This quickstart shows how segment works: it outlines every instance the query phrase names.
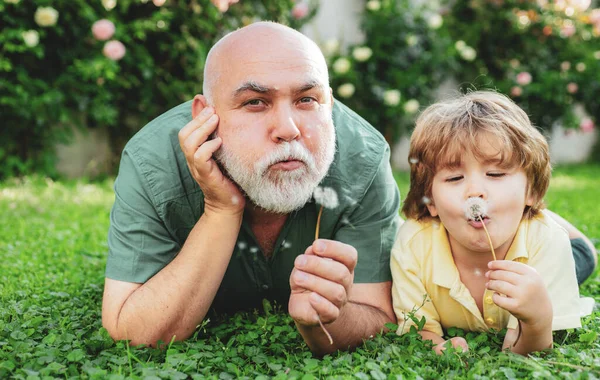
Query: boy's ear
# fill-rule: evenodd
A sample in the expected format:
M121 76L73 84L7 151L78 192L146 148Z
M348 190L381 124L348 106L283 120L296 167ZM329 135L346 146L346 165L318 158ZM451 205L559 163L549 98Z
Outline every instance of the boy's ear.
M430 202L427 206L429 212L432 217L437 217L438 215L436 206L432 203L434 202Z
M206 107L208 106L208 103L204 95L198 94L194 96L192 106L192 118L196 118L201 111Z
M525 202L526 200L526 206L533 206L538 201L537 197L533 195L531 189L528 189L527 192Z

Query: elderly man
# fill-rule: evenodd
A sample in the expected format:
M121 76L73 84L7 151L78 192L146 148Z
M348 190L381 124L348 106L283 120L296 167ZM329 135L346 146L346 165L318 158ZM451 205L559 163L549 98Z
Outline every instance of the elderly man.
M278 24L261 22L228 34L211 49L206 62L203 94L159 116L145 127L126 145L115 185L116 198L111 217L102 322L114 339L129 339L135 344L185 339L191 335L210 310L228 312L259 307L264 298L286 305L300 333L314 354L323 354L356 346L366 338L381 331L386 322L395 321L390 294L389 254L399 223L399 193L389 165L389 147L379 133L349 109L333 101L326 63L317 45L297 31ZM334 344L330 344L325 329L330 333Z

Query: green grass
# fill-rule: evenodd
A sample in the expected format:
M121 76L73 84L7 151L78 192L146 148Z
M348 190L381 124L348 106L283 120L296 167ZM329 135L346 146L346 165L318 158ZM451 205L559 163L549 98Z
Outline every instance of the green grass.
M114 343L101 327L100 316L109 210L113 200L111 179L100 183L72 182L56 182L34 177L0 183L0 378L34 379L39 378L158 378L175 379L211 377L216 378L360 378L508 378L598 378L600 374L600 311L584 319L582 329L555 334L555 349L527 357L499 352L503 333L477 334L451 330L450 335L465 335L472 350L462 354L449 350L438 358L428 346L411 334L399 337L391 333L375 337L353 352L338 353L321 359L313 358L288 316L266 302L263 310L205 322L192 340L171 344L167 350L128 347L125 342ZM596 200L600 183L600 165L582 165L556 169L547 200L549 207L571 221L600 245L600 205ZM582 293L600 301L600 276L597 271L582 287ZM398 172L397 177L402 194L407 194L408 175Z

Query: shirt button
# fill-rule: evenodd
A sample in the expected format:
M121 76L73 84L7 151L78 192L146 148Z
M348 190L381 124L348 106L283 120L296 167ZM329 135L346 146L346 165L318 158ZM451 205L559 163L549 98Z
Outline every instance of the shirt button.
M489 305L493 304L493 301L492 296L486 296L485 299L485 303Z
M490 325L494 324L495 320L493 318L489 317L485 319L486 324Z
M263 284L262 286L263 290L268 290L269 288L269 286L267 284Z

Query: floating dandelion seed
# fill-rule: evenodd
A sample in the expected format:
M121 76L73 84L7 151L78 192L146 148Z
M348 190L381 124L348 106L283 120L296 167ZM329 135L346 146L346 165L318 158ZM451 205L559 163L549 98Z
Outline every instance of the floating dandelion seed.
M238 196L233 196L231 199L232 204L237 205L238 205L240 201Z
M478 220L481 222L487 237L491 250L494 262L496 259L495 251L490 236L483 219L487 213L487 202L481 198L477 197L469 197L465 203L465 215L468 220Z
M241 250L242 250L246 249L247 245L247 243L242 241L243 242L239 242L238 244L238 248Z
M336 208L339 204L338 196L336 191L330 187L324 187L318 186L314 191L313 196L316 202L326 208L332 209Z
M251 253L257 253L259 249L256 247L251 247L250 250Z
M284 247L282 248L288 249L292 247L292 243L287 241L284 241L282 245Z
M474 271L474 275L478 277L482 276L482 271L478 268L477 267Z
M418 163L420 161L417 158L413 157L412 156L409 160L410 164L414 165Z
M421 201L422 201L423 204L428 205L431 203L431 199L429 197L425 196L423 196Z

